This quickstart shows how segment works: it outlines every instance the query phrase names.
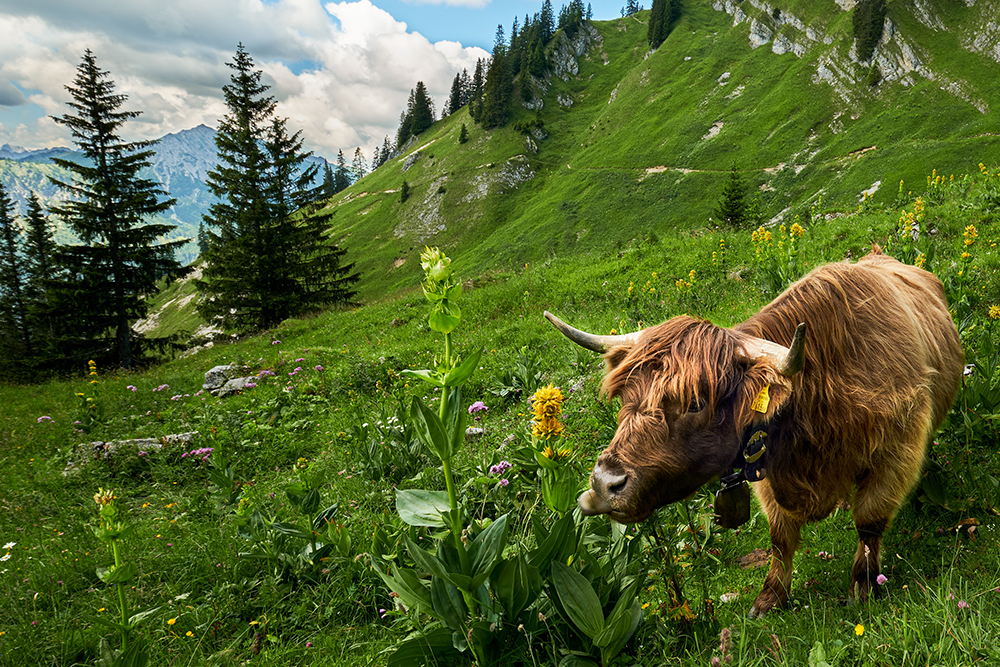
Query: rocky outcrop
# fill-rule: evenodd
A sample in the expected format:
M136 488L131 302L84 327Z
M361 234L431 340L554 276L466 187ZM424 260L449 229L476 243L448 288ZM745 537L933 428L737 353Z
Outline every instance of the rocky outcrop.
M489 194L499 194L517 188L519 184L532 178L536 175L525 155L518 155L507 161L501 166L487 165L485 171L477 176L472 182L473 191L464 197L463 201L467 203L485 197Z
M579 71L578 59L584 55L595 44L600 44L603 39L598 31L591 24L584 22L573 37L567 37L564 31L558 34L555 46L550 57L550 61L554 75L568 82L570 77L578 75Z

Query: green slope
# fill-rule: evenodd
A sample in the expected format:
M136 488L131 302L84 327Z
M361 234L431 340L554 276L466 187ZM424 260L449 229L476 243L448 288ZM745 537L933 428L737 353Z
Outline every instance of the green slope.
M443 247L473 274L509 268L556 255L608 249L638 237L699 233L715 226L710 220L729 170L735 165L761 193L767 219L791 221L797 213L805 217L821 195L823 211L856 209L864 191L876 187L875 204L894 202L901 180L907 190L921 186L932 168L945 175L972 171L979 162L998 163L1000 152L994 109L1000 109L1000 65L991 57L991 41L976 40L991 24L989 2L970 7L945 0L921 2L930 14L919 14L915 6L890 3L892 27L876 58L885 79L875 87L868 86L870 66L851 61L851 14L831 1L785 0L770 8L760 3L727 3L745 13L742 22L707 3L687 2L682 18L666 41L651 54L646 41L646 13L593 24L595 38L579 60L579 74L549 78L542 111L519 108L514 122L489 133L475 126L465 109L431 126L404 153L325 203L334 213L332 233L341 240L362 273L361 299L369 301L418 283L420 251L426 243ZM541 122L547 138L531 138L515 130L516 123ZM769 41L753 49L750 32L771 32ZM398 191L405 179L412 194L404 204ZM469 130L469 142L457 143L462 124ZM775 53L777 42L800 52Z

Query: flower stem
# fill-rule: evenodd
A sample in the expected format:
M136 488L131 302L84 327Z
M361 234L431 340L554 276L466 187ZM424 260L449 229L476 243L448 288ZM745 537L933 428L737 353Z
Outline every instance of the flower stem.
M122 630L121 628L122 648L123 653L127 649L128 641L128 636L125 628L128 623L128 613L125 592L121 581L115 584L118 593ZM115 539L111 542L116 571L120 567L121 563L118 540Z

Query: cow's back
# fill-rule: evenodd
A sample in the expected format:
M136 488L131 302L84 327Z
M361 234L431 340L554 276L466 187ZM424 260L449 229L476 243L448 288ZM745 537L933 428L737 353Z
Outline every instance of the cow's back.
M788 346L797 323L807 322L806 362L787 410L788 423L776 443L773 483L776 495L810 515L824 516L833 495L843 497L864 471L876 465L889 465L900 456L924 456L925 439L930 437L946 416L960 382L964 359L957 331L949 313L941 283L932 273L901 263L877 250L856 263L840 262L816 268L737 329Z

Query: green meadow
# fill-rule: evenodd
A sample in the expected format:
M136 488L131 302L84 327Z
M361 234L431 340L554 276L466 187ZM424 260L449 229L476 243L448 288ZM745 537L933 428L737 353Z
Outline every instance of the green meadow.
M861 70L847 102L813 76L820 59L850 49L850 15L803 1L784 3L823 36L799 57L748 45L746 25L706 5L690 5L666 43L648 55L643 14L596 24L602 40L581 57L577 76L550 79L541 113L520 110L510 125L487 134L462 111L436 123L400 156L320 206L335 211L333 231L362 273L360 304L283 323L272 331L216 344L134 373L98 368L33 386L0 386L0 665L396 665L417 664L616 665L988 665L1000 663L1000 461L996 418L1000 411L999 144L988 115L942 88L940 77L963 78L973 97L993 106L998 92L980 56L956 46L978 14L959 3L929 2L953 31L931 31L901 8L891 14L900 32L920 44L939 79L868 86ZM563 476L582 490L594 461L615 433L617 405L599 396L604 361L564 340L543 317L545 309L595 334L632 331L687 312L726 327L743 321L815 265L862 257L875 243L900 260L923 265L942 279L971 370L928 456L925 473L884 538L882 600L848 606L847 589L857 536L847 508L804 530L788 609L746 620L765 575L767 520L755 504L750 522L734 532L713 526L713 485L629 528L551 506L541 445L552 446ZM461 286L459 326L447 336L430 327L419 255L427 245L442 248ZM731 229L711 219L724 183L734 166L759 193L765 217L785 215L762 229ZM445 466L423 435L414 399L444 414L456 406L476 435L458 443ZM549 385L560 390L562 435L543 443L533 436L531 394ZM159 297L161 332L193 331L190 284L169 286ZM400 498L440 498L451 489L464 547L435 515L421 524ZM476 357L463 378L461 397L404 372ZM220 364L252 382L236 394L219 399L203 389L205 372ZM520 126L543 129L532 148ZM412 191L404 203L399 194L404 178Z

